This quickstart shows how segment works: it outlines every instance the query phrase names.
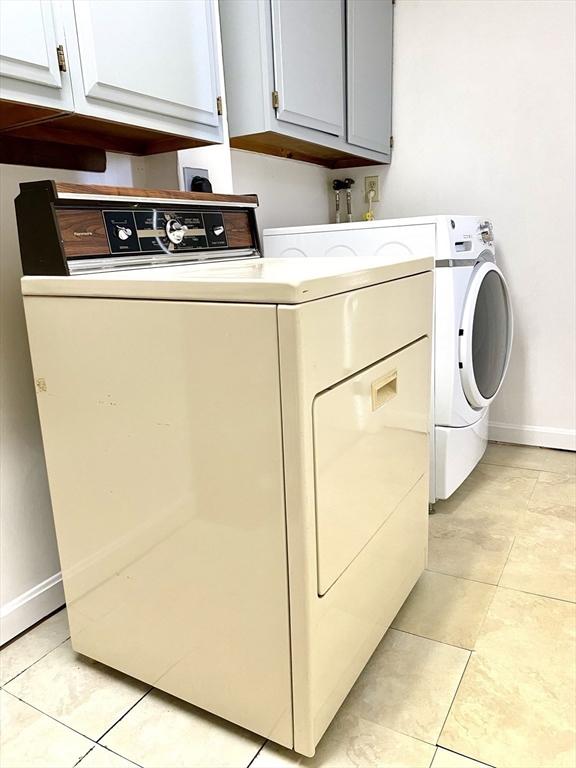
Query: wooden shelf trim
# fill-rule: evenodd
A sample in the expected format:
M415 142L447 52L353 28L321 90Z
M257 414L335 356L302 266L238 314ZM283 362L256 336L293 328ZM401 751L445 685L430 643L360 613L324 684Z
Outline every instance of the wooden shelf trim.
M333 169L359 166L378 165L383 161L369 159L335 149L270 131L240 136L230 137L230 147L238 149L303 161L320 165Z
M74 195L74 199L79 195L106 197L114 196L121 197L149 198L178 200L194 202L215 202L243 204L249 207L254 207L258 205L258 197L254 194L240 195L207 193L201 192L187 192L176 190L141 189L129 187L98 185L87 185L64 182L55 182L56 199L69 199L69 195Z
M82 171L101 172L106 171L106 154L104 150L91 147L78 145L70 146L54 142L29 140L15 137L2 133L0 137L0 162L6 164Z
M57 143L72 147L78 144L102 150L142 156L210 145L213 141L194 138L123 123L19 103L0 98L0 129L4 136L8 135L16 138Z

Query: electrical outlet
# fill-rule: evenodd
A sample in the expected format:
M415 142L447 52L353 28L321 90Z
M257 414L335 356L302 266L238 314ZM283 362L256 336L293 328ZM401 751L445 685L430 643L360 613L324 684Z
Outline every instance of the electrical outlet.
M190 191L191 187L191 183L194 176L202 176L209 179L209 172L207 169L197 168L183 167L183 177L184 191Z
M364 177L365 197L365 202L369 203L369 193L372 189L375 193L372 198L372 202L379 202L379 176L368 176Z

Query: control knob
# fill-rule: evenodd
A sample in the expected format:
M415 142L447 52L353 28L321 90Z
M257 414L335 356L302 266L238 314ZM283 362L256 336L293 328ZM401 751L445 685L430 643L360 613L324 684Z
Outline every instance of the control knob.
M212 227L212 233L217 237L221 236L224 232L224 226L220 225L216 225Z
M119 239L123 241L129 239L132 234L132 230L126 226L116 226L116 234Z
M165 227L166 235L170 242L177 245L181 243L185 235L187 228L186 226L181 224L177 219L169 219L166 223Z

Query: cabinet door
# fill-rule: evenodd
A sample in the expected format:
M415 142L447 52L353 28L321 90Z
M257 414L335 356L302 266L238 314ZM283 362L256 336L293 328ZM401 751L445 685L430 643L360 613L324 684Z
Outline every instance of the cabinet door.
M314 129L341 137L344 132L344 11L343 0L315 0L309 3L298 0L272 0L272 15L275 86L279 99L276 116L279 120Z
M392 45L393 5L392 0L347 0L347 99L348 103L347 132L348 143L362 148L386 153L390 152L392 80Z
M73 109L72 95L68 74L60 71L56 46L64 45L64 35L58 18L56 4L45 0L0 0L0 59L1 97L10 100L68 111Z
M147 0L141 3L130 0L74 0L74 4L82 78L73 85L78 90L77 111L83 114L125 122L140 122L128 119L133 110L208 126L218 126L217 83L215 60L213 7L211 0Z

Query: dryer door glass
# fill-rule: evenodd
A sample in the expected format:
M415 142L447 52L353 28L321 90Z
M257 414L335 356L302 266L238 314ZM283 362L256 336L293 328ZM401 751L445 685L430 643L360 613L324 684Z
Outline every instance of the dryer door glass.
M496 271L490 270L484 277L477 297L472 330L472 360L476 382L482 396L486 399L492 399L498 390L503 379L508 356L508 328L509 316L505 285Z
M499 390L504 378L510 355L512 336L512 320L510 300L507 286L499 269L493 263L486 263L478 267L471 280L463 316L461 352L462 376L465 393L470 403L475 407L480 408L489 404Z

